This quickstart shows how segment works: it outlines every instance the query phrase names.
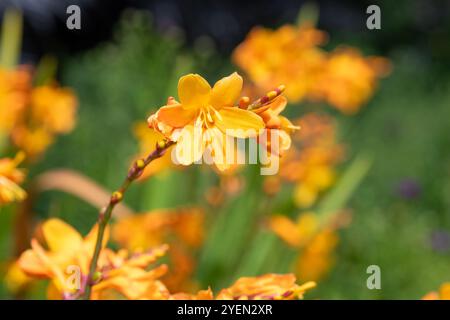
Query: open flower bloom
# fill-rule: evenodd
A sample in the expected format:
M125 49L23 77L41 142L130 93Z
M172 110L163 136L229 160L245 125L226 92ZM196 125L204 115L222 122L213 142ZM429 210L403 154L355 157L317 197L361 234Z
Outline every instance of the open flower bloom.
M283 275L277 274L267 274L259 277L243 277L236 281L231 287L221 290L217 297L217 300L286 300L302 298L304 293L309 289L315 287L315 283L311 281L300 286L296 284L296 277L292 274L287 274Z
M24 171L16 167L22 162L24 158L24 152L19 152L14 159L8 158L4 158L0 159L0 205L8 203L15 201L20 201L26 198L26 194L25 192L18 184L22 183L25 177Z
M35 237L31 241L31 249L26 250L20 257L18 261L20 267L28 276L38 278L51 279L50 291L55 298L54 292L59 293L59 298L76 293L80 290L82 281L88 274L89 263L94 250L97 233L97 226L84 238L72 227L61 220L55 218L50 219L43 223L41 227L43 240L41 244ZM70 275L74 272L80 276L74 283L70 280Z
M58 219L50 219L42 224L42 235L44 240L42 244L36 239L32 239L31 248L23 253L18 261L19 266L26 275L35 278L42 278L51 280L48 290L48 297L52 299L69 299L76 298L82 294L88 277L89 266L94 250L97 234L97 227L96 225L84 239L73 227ZM150 288L155 295L155 281L167 272L167 266L162 265L149 270L149 266L155 263L168 249L168 245L161 245L132 255L126 250L119 250L117 253L107 248L102 249L97 266L98 278L92 289L92 295L93 299L118 298L138 299L149 293ZM103 243L105 245L108 238L107 233Z
M422 300L450 300L450 282L445 282L447 283L444 283L440 286L439 291L435 292L431 292L422 297Z
M236 107L235 104L239 97L242 89L243 80L236 72L218 81L212 88L204 78L197 74L191 74L181 77L178 84L178 94L180 102L170 97L167 105L162 107L148 119L149 125L173 141L177 142L175 149L176 159L180 164L188 165L200 160L206 151L212 159L209 159L220 169L226 169L229 165L226 159L226 153L227 139L234 137L241 138L256 137L264 126L263 119L253 112Z

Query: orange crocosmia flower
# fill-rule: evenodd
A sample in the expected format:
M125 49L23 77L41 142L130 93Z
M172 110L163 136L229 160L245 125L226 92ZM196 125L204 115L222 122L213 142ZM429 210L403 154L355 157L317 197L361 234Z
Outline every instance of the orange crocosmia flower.
M33 279L25 274L19 266L17 261L9 266L4 278L4 282L7 288L11 293L15 294L19 293L23 290L27 289L32 283Z
M30 103L31 107L31 114L33 121L43 127L50 132L55 133L67 133L71 131L75 125L75 116L77 105L77 99L70 89L55 87L57 86L41 86L33 89L31 95L31 99Z
M167 253L168 245L162 245L140 253L129 254L128 250L121 249L116 253L109 249L105 249L99 263L100 280L92 287L92 299L99 299L109 298L115 296L133 300L140 299L145 299L151 290L155 299L158 291L162 298L167 289L158 279L167 272L167 266L163 264L149 270L147 268Z
M364 57L357 49L351 48L339 48L331 53L323 65L323 70L314 85L311 95L314 99L324 100L344 113L349 114L356 113L362 105L366 103L373 94L376 88L378 78L385 76L390 72L390 64L387 59L379 57Z
M299 247L304 245L315 233L318 229L319 225L318 219L314 213L307 212L300 215L299 216L296 222L283 215L276 215L272 216L269 222L270 228L283 240L288 244L294 247Z
M29 98L29 92L31 85L31 76L29 69L22 67L11 70L0 68L0 132L4 130L7 134L12 129L19 119L24 111Z
M422 300L450 300L450 282L446 282L441 285L438 292L431 292L422 297Z
M308 281L317 281L324 277L331 269L335 262L334 251L338 244L339 238L336 232L331 228L326 228L312 238L310 242L306 244L301 254L299 255L295 265L296 273L301 280Z
M334 263L334 251L338 244L339 238L336 230L349 224L351 217L348 212L340 212L328 217L325 219L311 212L307 212L299 215L297 221L293 221L286 216L276 215L271 218L269 225L273 232L285 242L289 245L299 250L294 266L295 272L301 281L318 281L329 272Z
M148 119L149 125L173 141L177 142L175 149L176 159L180 164L189 165L201 159L205 152L211 156L214 163L220 170L225 170L229 165L226 160L226 140L233 137L242 138L255 137L264 126L262 119L253 112L236 107L235 104L239 97L242 89L243 80L236 72L218 81L212 88L204 78L197 74L191 74L181 77L178 84L178 94L180 102L170 98L167 105L162 107Z
M184 293L177 293L170 295L169 300L214 300L214 295L211 289L209 288L205 290L201 290L194 294Z
M71 275L67 274L69 266L73 266L78 267L81 277L86 277L88 273L89 263L94 250L97 234L97 226L94 227L88 235L84 238L71 226L59 219L54 218L46 221L41 225L42 235L45 243L42 244L35 238L31 240L31 249L26 250L20 257L18 261L20 268L30 277L51 279L51 285L59 295L59 298L75 293L81 289L66 279ZM106 232L105 240L103 244L105 245L108 237ZM48 249L44 248L44 244Z
M12 135L11 137L14 144L25 152L28 158L35 159L41 155L53 142L54 138L53 134L52 134L42 127L32 128L25 126L18 126L12 131Z
M31 242L31 248L23 253L18 261L19 266L29 277L51 279L48 291L48 297L52 299L75 299L82 293L88 276L90 260L94 251L97 234L97 224L85 238L69 225L58 219L50 219L42 224L42 235L47 249L34 238ZM152 269L147 268L153 264L166 253L168 245L161 245L148 250L131 254L126 249L115 252L108 248L103 248L100 254L96 271L99 275L97 281L92 288L92 299L119 297L131 299L139 299L149 294L150 288L155 288L155 281L167 272L167 265L161 265ZM108 228L102 245L105 246L108 239Z
M194 258L194 254L199 246L203 243L204 235L204 215L203 211L197 208L184 208L186 209L164 210L156 210L148 213L136 215L120 219L113 225L112 234L113 239L123 247L136 251L146 249L164 243L170 244L171 249L168 255L170 265L172 270L164 278L165 285L172 291L186 290L194 286L190 278L195 270L196 263Z
M293 195L295 203L301 208L309 208L314 204L321 193L329 188L334 182L336 178L335 166L343 159L343 147L336 142L335 124L328 116L311 113L306 115L296 122L302 129L298 134L293 135L293 145L282 159L280 167L280 176L284 179L296 184Z
M272 135L273 131L277 130L276 134L279 139L279 150L273 150L280 155L285 151L289 149L291 145L291 139L290 135L296 130L301 128L292 124L290 120L280 114L285 108L287 104L287 99L283 96L277 96L273 101L266 105L252 111L258 114L263 119L268 135L266 145L268 151L272 150L271 149L271 143L273 139Z
M258 27L252 29L243 42L237 47L233 53L233 60L250 78L260 91L266 91L281 83L286 85L286 95L288 99L294 102L301 101L309 92L311 86L320 70L327 54L317 47L326 41L326 34L308 25L303 25L299 27L291 25L285 25L276 30L274 30Z
M145 122L141 122L136 124L133 128L134 134L138 141L139 145L139 156L135 158L143 158L147 156L149 152L153 150L158 142L164 139L164 135L156 130L149 130L148 126ZM153 175L161 172L165 169L175 167L171 159L170 150L163 155L158 161L152 161L146 168L143 173L140 177L141 180L149 177Z
M258 277L243 277L237 280L231 287L221 290L216 299L219 300L281 300L302 299L304 293L315 286L315 282L308 282L300 286L296 284L296 277L292 274L287 274L283 275L279 274L268 274Z
M25 199L26 195L25 191L18 185L22 183L25 177L23 170L17 168L19 164L23 161L24 157L24 152L19 152L14 159L8 158L4 158L0 159L0 205L16 201L21 201Z
M167 210L161 209L120 219L112 226L112 239L122 246L132 250L146 249L162 243L167 243L170 238L176 238L191 247L197 247L203 242L204 234L204 214L202 210L198 208L184 208L180 209Z
M13 70L6 70L0 69L0 134L5 134L10 136L12 143L17 147L25 152L29 160L35 159L45 151L54 140L56 134L67 133L72 130L75 124L75 115L77 107L77 101L76 97L70 89L62 88L55 85L48 85L32 88L31 83L31 72L26 67L20 67Z

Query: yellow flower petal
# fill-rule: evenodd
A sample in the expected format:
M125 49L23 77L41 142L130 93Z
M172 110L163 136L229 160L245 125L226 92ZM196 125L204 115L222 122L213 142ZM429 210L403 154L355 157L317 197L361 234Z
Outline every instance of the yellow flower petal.
M179 128L184 126L194 119L194 118L198 110L192 109L187 109L183 108L181 104L176 104L174 105L166 106L160 108L157 114L157 119L165 123L165 124L175 128Z
M285 108L287 104L287 99L283 96L279 95L281 96L276 97L273 101L257 109L253 110L256 114L261 114L269 109L272 110L275 115L279 115Z
M82 238L80 234L72 227L66 223L59 219L53 218L45 222L42 226L43 233L46 241L47 245L51 251L57 252L77 250L80 246L82 242Z
M216 120L215 124L222 132L227 134L227 135L239 138L243 138L254 137L258 135L260 130L264 128L264 123L261 117L250 111L249 111L234 107L226 107L219 110L220 117L218 116Z
M204 151L203 133L200 127L195 127L192 125L186 125L182 130L178 139L178 141L174 150L177 162L184 165L189 165L201 159Z
M209 103L211 92L211 88L207 81L204 78L197 74L190 74L180 78L178 85L178 92L179 98L183 108L192 109L197 109L209 105Z
M218 81L214 86L211 93L211 98L210 103L215 109L219 109L223 107L232 107L239 97L242 90L243 80L241 76L236 72L227 77L225 77Z
M29 249L22 253L18 261L18 264L21 270L22 270L27 274L33 276L40 277L44 277L49 276L49 269L37 255L33 250Z

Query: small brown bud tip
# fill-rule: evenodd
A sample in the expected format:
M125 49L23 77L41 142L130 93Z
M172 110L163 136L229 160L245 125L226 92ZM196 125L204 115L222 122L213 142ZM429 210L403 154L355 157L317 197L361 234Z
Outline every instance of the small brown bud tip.
M123 194L121 192L117 191L116 191L112 194L111 198L111 202L113 203L117 203L121 201L123 197Z
M239 101L239 108L243 109L247 109L248 106L250 102L250 98L246 96L242 97Z
M167 105L170 105L175 103L175 98L171 96L169 96L167 100Z
M165 140L161 140L157 142L156 147L159 149L164 149L166 145L166 141Z
M269 97L266 95L267 96L263 96L260 100L261 105L262 105L268 102L269 101Z
M145 166L145 161L143 159L139 159L135 162L135 166L139 169L143 169Z

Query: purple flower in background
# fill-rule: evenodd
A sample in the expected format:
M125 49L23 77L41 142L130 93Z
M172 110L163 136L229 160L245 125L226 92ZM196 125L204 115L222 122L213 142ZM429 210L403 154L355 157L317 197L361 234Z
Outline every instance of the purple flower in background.
M418 182L412 179L404 179L398 184L397 189L397 194L401 197L408 200L414 199L418 197L420 195L421 191L421 187Z
M450 248L450 235L447 231L441 230L437 230L432 232L430 239L430 241L432 249L438 252L443 253L448 252Z

